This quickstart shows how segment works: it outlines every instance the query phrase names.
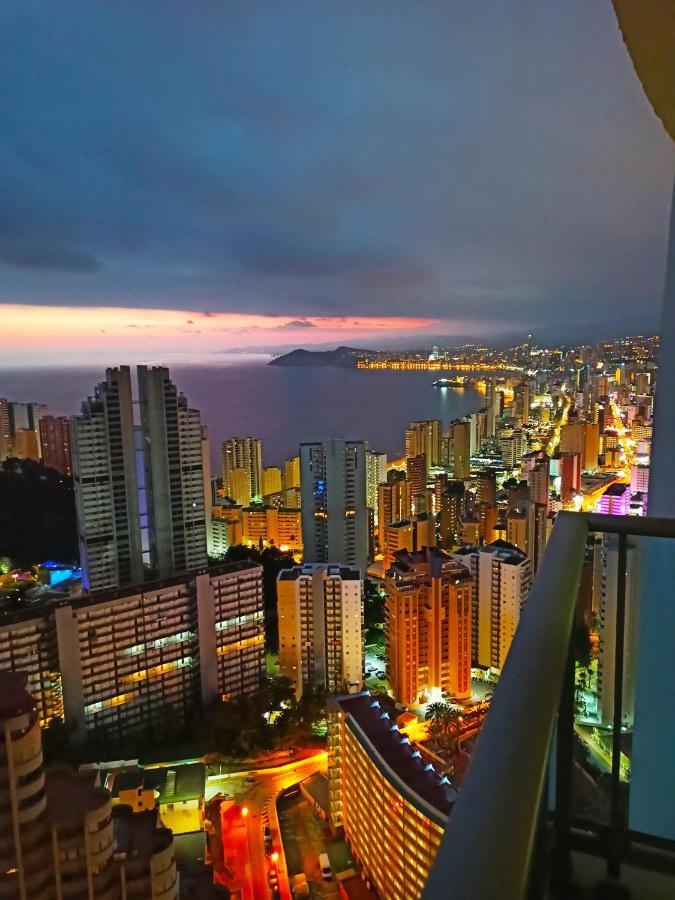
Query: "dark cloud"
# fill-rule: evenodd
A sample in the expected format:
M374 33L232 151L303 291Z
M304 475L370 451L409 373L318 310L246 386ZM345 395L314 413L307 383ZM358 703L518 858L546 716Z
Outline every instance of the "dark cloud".
M39 270L47 270L74 273L89 273L99 271L100 263L92 253L71 248L54 246L39 246L32 242L29 246L27 241L21 246L13 247L0 245L0 261L18 269Z
M507 321L514 331L535 328L561 334L619 319L626 330L654 325L660 301L670 184L675 156L637 81L609 5L582 0L469 4L453 0L362 4L283 0L273 3L207 0L198 6L162 2L99 4L78 0L39 5L10 0L3 5L2 124L0 131L0 302L170 307L205 316L224 311L290 316L410 315L483 322L486 333Z

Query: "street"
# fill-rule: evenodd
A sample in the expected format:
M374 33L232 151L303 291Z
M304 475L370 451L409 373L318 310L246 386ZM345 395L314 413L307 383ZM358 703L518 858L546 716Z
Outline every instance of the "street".
M227 818L234 826L223 830L223 856L226 863L234 862L236 870L242 873L239 884L242 900L267 900L273 896L268 881L268 873L272 868L278 872L279 896L283 900L290 900L288 876L280 835L275 800L281 791L317 772L326 772L327 755L324 750L310 757L273 768L213 777L209 778L208 789L212 797L215 792L230 796L236 805ZM269 821L271 836L270 854L279 853L275 863L266 856L263 827ZM252 784L246 781L247 776L253 778Z

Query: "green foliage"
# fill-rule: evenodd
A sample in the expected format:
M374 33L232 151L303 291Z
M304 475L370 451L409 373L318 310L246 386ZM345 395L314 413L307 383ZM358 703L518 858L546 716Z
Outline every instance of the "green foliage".
M444 702L435 702L428 705L425 718L429 723L429 736L439 747L451 755L455 753L458 747L458 739L460 727L459 719L462 712L456 707Z
M291 568L296 564L290 552L283 552L273 546L266 547L262 550L241 545L237 545L229 547L224 559L225 563L246 560L250 560L261 564L263 568L264 613L266 644L267 649L278 652L278 627L276 579L280 571Z
M295 697L292 686L287 678L269 678L263 689L253 696L227 702L216 702L206 710L199 728L208 751L238 758L249 757L262 751L280 748L290 748L316 740L315 723L325 717L325 695L320 690L307 690L299 701Z
M74 563L78 558L77 524L72 479L42 465L36 461L10 459L4 461L0 469L0 555L9 557L17 567L29 567L35 563L50 559L65 563Z
M378 586L371 578L364 578L364 624L367 629L384 622L384 615L385 599Z

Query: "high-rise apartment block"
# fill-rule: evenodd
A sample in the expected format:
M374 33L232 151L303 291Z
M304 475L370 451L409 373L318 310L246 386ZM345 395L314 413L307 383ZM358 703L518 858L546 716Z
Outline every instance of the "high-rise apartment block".
M453 558L464 565L471 574L472 659L474 665L486 668L502 669L505 661L532 583L532 566L530 560L518 548L503 541L496 541L490 545L482 547L462 547L453 554Z
M41 735L37 709L27 688L25 676L21 672L1 671L0 676L0 806L3 816L3 830L0 842L0 896L17 900L50 900L68 897L123 899L129 897L174 899L179 896L172 833L158 826L156 812L136 813L127 806L114 809L110 792L96 785L90 772L76 772L63 765L44 769Z
M261 492L263 497L273 494L278 493L282 490L282 476L281 469L276 466L262 468L262 485Z
M0 462L12 456L12 438L9 415L9 402L6 398L0 397Z
M57 417L48 415L42 417L39 421L39 430L42 461L45 467L54 469L63 474L72 475L72 463L70 445L70 431L68 418L64 416Z
M305 562L343 564L357 567L363 574L367 566L369 539L369 527L366 500L366 444L362 441L348 441L335 439L327 441L300 445L302 499L301 503L304 558Z
M106 380L96 387L94 395L83 403L81 415L71 418L71 447L83 585L89 591L112 589L142 583L144 576L144 561L150 564L149 545L145 559L141 546L141 511L139 507L139 487L137 475L136 435L134 425L130 371L128 367L106 370ZM148 508L142 510L147 518Z
M279 671L293 683L298 698L307 687L319 687L331 694L348 693L360 690L363 682L363 583L360 571L350 566L315 564L280 571L277 583L279 634Z
M400 551L386 574L386 637L387 675L397 700L405 704L415 704L445 690L460 700L471 695L471 574L448 554L436 548L426 548L415 552Z
M611 726L613 721L616 660L617 599L619 559L618 540L615 535L604 535L597 549L600 553L601 569L599 622L598 675L599 712L602 725ZM626 573L622 683L622 724L629 729L633 726L635 709L636 652L638 632L640 577L640 555L635 541L629 539L626 557Z
M377 528L379 521L379 485L387 481L387 457L386 453L369 450L366 453L366 498L368 508L372 510L373 514L373 525Z
M264 673L264 640L262 570L259 565L244 562L223 565L185 577L178 577L121 590L32 604L30 608L4 617L0 627L0 666L25 670L42 725L60 716L78 740L92 733L106 745L119 750L129 735L151 733L170 715L188 721L195 709L214 700L244 696L258 690Z
M428 469L427 456L423 453L407 458L406 462L407 470L408 498L410 514L414 514L419 511L424 502L423 496L427 485Z
M575 452L580 454L583 471L593 471L597 469L600 443L599 425L592 423L570 422L561 426L559 450L563 452Z
M412 422L405 434L405 454L407 460L424 454L427 467L435 467L441 464L441 421L436 419Z
M138 366L139 425L134 422L130 368L107 369L106 380L96 387L94 396L83 403L81 415L71 418L71 440L83 583L88 591L106 590L142 583L145 573L166 578L207 564L205 500L202 458L202 432L199 412L189 408L163 367Z
M434 514L424 512L411 519L406 519L384 526L385 537L382 549L384 560L383 567L385 572L392 564L396 553L401 550L415 551L428 547L434 547L436 543L436 524Z
M300 487L300 456L294 456L284 460L283 475L283 486L285 490L287 490Z
M385 544L385 527L392 522L399 521L407 517L409 511L408 488L407 481L404 475L397 478L394 473L390 473L387 481L378 486L378 543L381 550Z
M400 900L420 897L445 827L456 793L448 778L423 761L418 750L411 745L410 739L381 707L379 701L365 691L358 694L337 698L328 705L328 777L329 821L332 831L343 833L367 880L372 883L382 900Z
M465 505L466 496L464 482L460 480L452 480L447 482L446 488L441 496L440 515L440 547L448 552L459 545L462 531L462 520L466 512Z
M260 440L252 437L233 437L223 442L222 449L223 475L223 487L226 495L234 499L233 491L235 487L231 482L231 471L245 469L248 473L250 495L238 502L248 505L253 498L261 499L262 495L262 445ZM242 481L241 476L237 482L236 488L240 493Z
M470 420L470 455L474 456L478 455L482 445L486 439L487 435L487 410L484 408L471 415Z
M455 479L464 480L468 480L470 476L471 434L471 425L469 421L460 420L450 424L450 439L452 443L453 453L453 474Z

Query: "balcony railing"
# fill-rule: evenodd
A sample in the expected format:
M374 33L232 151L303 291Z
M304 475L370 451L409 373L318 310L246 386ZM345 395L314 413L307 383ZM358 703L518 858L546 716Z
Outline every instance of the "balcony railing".
M624 517L561 512L557 520L509 652L496 693L425 888L424 900L452 897L473 900L578 896L573 891L572 859L579 852L604 858L608 877L618 878L623 863L675 873L675 845L628 831L625 797L621 785L621 736L628 538L675 538L675 519ZM575 662L572 637L578 593L590 532L618 535L618 549L611 768L608 819L602 823L574 820L572 804L574 773Z

